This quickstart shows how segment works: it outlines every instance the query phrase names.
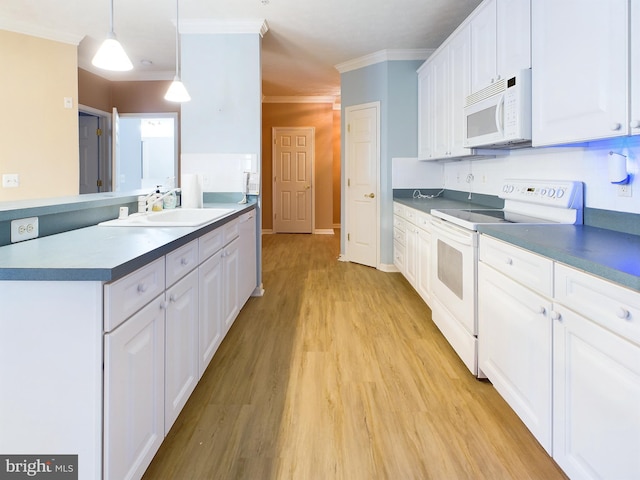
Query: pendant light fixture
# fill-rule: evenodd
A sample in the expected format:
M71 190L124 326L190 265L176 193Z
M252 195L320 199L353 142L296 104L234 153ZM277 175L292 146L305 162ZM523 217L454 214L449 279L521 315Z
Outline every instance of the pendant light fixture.
M114 20L114 0L110 0L110 30L106 38L96 53L92 60L92 64L97 67L102 69L114 71L127 71L133 68L132 63L125 52L122 46L117 39L113 28Z
M180 73L180 62L179 23L179 0L176 0L176 55L176 71L173 82L171 84L164 97L166 101L177 102L187 102L191 100L191 98L181 80Z

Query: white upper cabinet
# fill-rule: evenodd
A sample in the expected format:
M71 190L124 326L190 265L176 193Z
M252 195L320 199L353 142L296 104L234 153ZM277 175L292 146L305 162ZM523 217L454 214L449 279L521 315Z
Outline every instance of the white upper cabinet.
M532 22L533 146L539 146L568 143L627 135L631 132L628 110L629 104L629 51L630 45L629 26L630 4L635 3L634 11L638 9L636 0L573 0L536 0L532 5ZM639 83L636 73L635 84ZM633 92L637 95L638 85ZM634 54L637 62L637 48Z
M471 35L471 91L477 91L496 81L497 71L497 27L496 0L488 0L475 10L470 23Z
M497 73L502 78L523 69L531 68L531 0L497 0Z
M531 29L530 0L486 0L468 17L418 71L419 133L418 158L424 160L452 159L477 155L476 150L464 147L464 107L467 96L506 76L531 67Z
M458 158L474 154L473 150L463 147L463 116L464 100L470 93L470 32L469 25L465 24L456 31L437 52L433 54L418 72L419 92L419 158L427 160Z
M471 32L471 91L475 92L522 69L527 69L531 67L531 25L530 0L487 0L473 13L470 24Z

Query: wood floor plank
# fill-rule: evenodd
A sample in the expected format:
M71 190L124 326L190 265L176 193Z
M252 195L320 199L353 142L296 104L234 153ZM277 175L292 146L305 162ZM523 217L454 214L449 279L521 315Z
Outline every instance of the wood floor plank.
M488 382L473 378L432 322L429 308L399 273L386 273L367 267L338 261L339 236L323 235L268 235L263 237L263 278L266 291L264 297L249 299L143 478L148 479L272 479L276 480L467 479L562 479L566 477Z

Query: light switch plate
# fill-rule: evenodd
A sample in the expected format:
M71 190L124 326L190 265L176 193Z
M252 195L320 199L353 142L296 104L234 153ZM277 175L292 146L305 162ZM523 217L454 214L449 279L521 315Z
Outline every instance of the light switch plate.
M22 219L14 220L11 223L11 242L14 243L35 238L37 238L39 234L38 217L31 217Z

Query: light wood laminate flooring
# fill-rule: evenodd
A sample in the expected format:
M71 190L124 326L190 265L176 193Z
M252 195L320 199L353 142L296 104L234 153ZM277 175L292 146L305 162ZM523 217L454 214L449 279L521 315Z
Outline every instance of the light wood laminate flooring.
M432 322L429 309L400 273L384 273L368 267L338 261L339 235L263 235L263 276L265 296L249 299L147 471L144 479L333 479L356 480L387 479L559 479L566 478L488 381L479 381L470 374Z

